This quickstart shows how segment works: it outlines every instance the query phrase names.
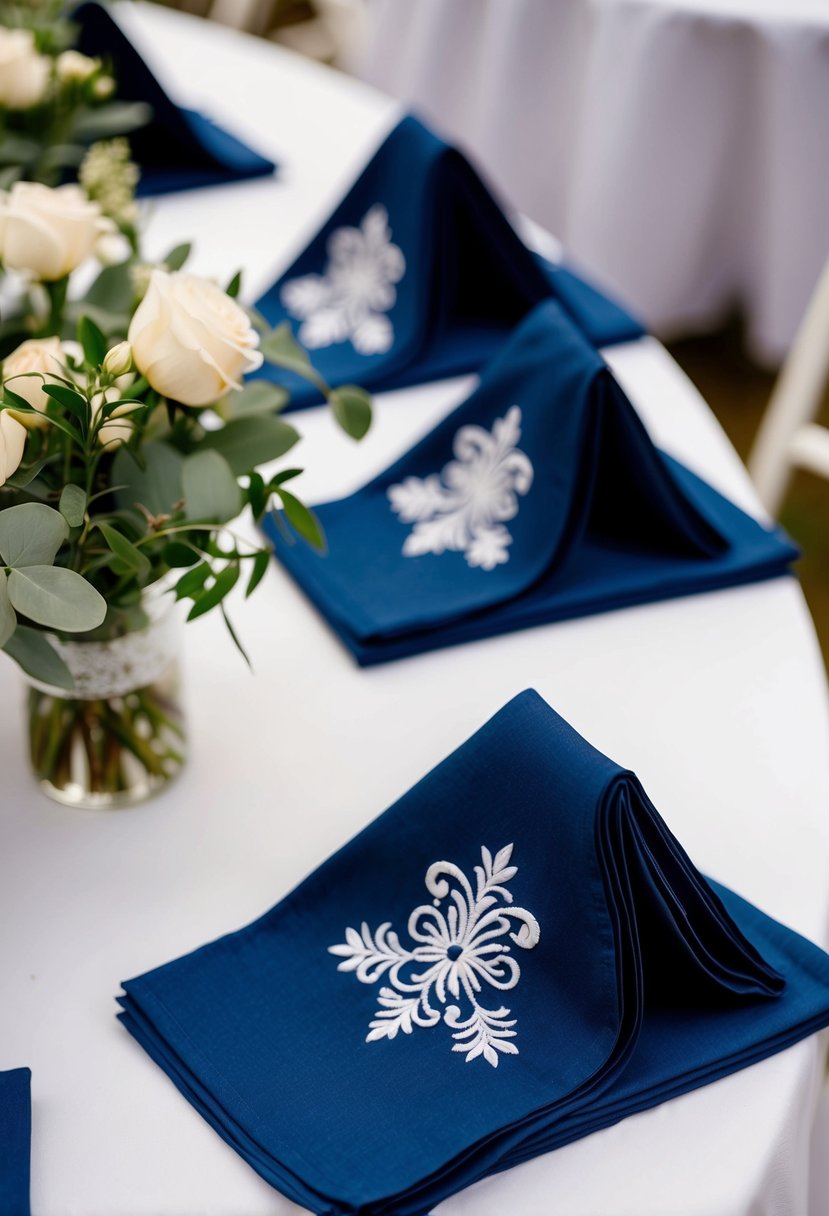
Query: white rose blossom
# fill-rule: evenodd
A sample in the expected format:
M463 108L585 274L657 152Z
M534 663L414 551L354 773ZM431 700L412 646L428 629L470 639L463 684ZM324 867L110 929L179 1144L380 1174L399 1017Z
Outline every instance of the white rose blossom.
M261 367L264 358L257 349L259 339L246 313L217 285L187 272L166 272L155 268L151 275L148 289L130 324L128 338L136 367L156 391L185 405L200 406L214 403L232 389L240 387L242 375Z
M66 378L66 353L59 338L55 337L26 340L7 356L2 365L2 382L41 414L45 415L48 398L43 390L46 382L57 383L56 376ZM46 419L12 411L14 417L26 426L46 425Z
M101 66L101 61L85 55L74 49L69 49L60 54L55 61L56 75L61 82L68 83L82 83L91 77Z
M4 409L0 411L0 486L4 485L6 481L17 469L22 459L27 434L26 429L11 414L8 410Z
M30 273L35 279L47 282L63 278L92 255L99 237L111 228L111 222L105 219L98 204L91 201L79 186L72 184L51 188L39 183L16 182L7 193L0 194L0 258L7 269Z
M52 65L49 57L41 55L37 52L32 31L0 27L0 105L17 110L28 109L40 102L44 97L48 88Z
M125 416L142 407L141 403L132 401L116 407L97 432L97 440L103 446L112 448L119 446L131 438L133 431L133 425ZM122 394L120 386L112 386L93 395L91 402L92 418L96 419L103 405L112 403L120 398ZM131 380L133 377L121 377L122 380Z

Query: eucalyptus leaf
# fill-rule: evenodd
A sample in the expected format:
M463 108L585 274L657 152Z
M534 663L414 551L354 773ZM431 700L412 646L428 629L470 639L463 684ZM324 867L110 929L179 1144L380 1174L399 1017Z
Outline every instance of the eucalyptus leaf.
M278 458L292 448L301 437L293 426L282 419L274 416L259 415L234 419L221 428L207 433L198 446L198 451L215 451L223 456L236 476L247 473L259 465Z
M59 511L70 527L79 527L83 525L87 502L86 494L80 486L71 483L64 486L59 501Z
M93 142L125 134L146 125L152 119L152 107L142 102L114 102L105 106L81 109L73 124L72 137L82 142Z
M131 309L135 295L135 288L132 276L132 262L127 261L104 268L93 282L80 306L91 305L108 313L118 313L127 314Z
M8 592L11 603L20 614L39 624L66 632L83 632L95 628L102 623L106 614L106 601L81 575L66 569L49 565L32 565L13 569L8 576Z
M239 514L242 504L241 492L230 466L225 458L216 451L209 450L195 453L185 459L182 468L182 477L186 517L191 520L225 523Z
M169 271L176 271L182 268L188 259L193 246L189 243L182 243L173 248L163 259L163 262Z
M329 399L335 418L343 430L355 440L362 439L370 427L372 414L371 398L365 390L353 385L345 385L331 391Z
M249 382L241 391L230 394L225 401L234 419L259 414L271 415L278 412L286 405L290 398L288 391L282 387L263 380Z
M183 497L182 470L184 459L177 450L162 442L155 441L144 444L141 449L144 468L140 468L131 452L125 447L118 448L113 462L112 483L122 488L116 492L116 500L120 508L134 508L137 502L154 515L172 514L175 506Z
M7 576L4 570L0 569L0 647L4 646L15 631L17 620L14 609L9 599L7 587Z
M328 394L328 387L313 367L306 350L294 340L289 322L284 322L262 339L259 349L267 362L294 372L317 386L324 395Z
M74 686L74 680L64 661L44 635L40 631L18 624L16 630L2 648L8 656L16 662L27 675L47 685L71 691Z
M114 528L107 524L98 522L97 526L107 543L110 549L123 565L141 581L146 581L151 571L151 563L145 554Z
M68 526L60 512L41 503L23 503L0 511L0 555L7 566L18 567L51 565L61 545L68 536Z

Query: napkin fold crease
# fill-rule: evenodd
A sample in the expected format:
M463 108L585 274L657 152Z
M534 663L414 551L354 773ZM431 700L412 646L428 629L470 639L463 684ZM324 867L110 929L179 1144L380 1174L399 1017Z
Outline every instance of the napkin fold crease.
M264 916L247 927L125 984L120 1016L125 1026L219 1134L276 1188L307 1209L328 1216L421 1216L461 1188L766 1057L829 1023L829 956L698 871L633 776L589 745L533 691L522 693Z

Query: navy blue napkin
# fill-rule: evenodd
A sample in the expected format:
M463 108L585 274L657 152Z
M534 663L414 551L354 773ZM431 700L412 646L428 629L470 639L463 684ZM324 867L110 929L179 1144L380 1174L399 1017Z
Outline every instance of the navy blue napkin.
M179 106L169 97L124 33L103 5L92 0L85 0L71 15L79 28L77 46L82 53L101 58L112 64L118 87L118 101L146 102L152 109L152 119L147 125L129 135L133 156L141 171L138 193L144 197L221 184L272 174L276 166L272 161L260 155L202 114Z
M29 1216L31 1118L30 1071L27 1067L0 1073L0 1216Z
M549 296L558 299L597 347L642 336L642 327L620 307L564 266L556 266L531 253L523 244L489 190L463 155L410 116L393 130L336 210L284 276L256 304L261 313L273 326L288 319L322 375L332 386L353 381L376 392L478 370L531 307ZM291 388L291 407L309 405L320 398L306 382L270 366L256 374L279 380Z
M598 353L557 303L549 300L533 310L484 373L478 389L425 438L358 493L316 508L329 544L324 555L289 541L274 517L264 523L280 559L362 666L543 623L762 579L784 573L798 553L780 531L765 529L677 462L655 448L627 398Z
M765 1058L829 1023L829 956L696 870L635 777L592 748L533 691L524 692L263 917L247 927L124 985L121 1017L126 1027L209 1123L273 1186L314 1213L381 1216L417 1216L472 1182Z

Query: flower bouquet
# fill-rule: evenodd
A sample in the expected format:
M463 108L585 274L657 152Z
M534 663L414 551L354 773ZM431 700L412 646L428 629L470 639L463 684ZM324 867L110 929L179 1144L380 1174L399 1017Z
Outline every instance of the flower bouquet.
M87 149L94 141L128 133L146 124L152 115L148 105L115 100L116 82L105 62L82 54L73 47L75 28L65 14L64 0L0 0L0 186L5 187L20 178L52 184L77 175Z
M29 732L33 767L45 789L59 799L87 805L111 805L141 799L175 775L184 760L184 735L175 675L178 646L168 605L184 602L190 620L211 611L222 613L233 641L243 650L226 611L225 597L241 579L249 596L267 572L269 548L238 537L229 524L246 508L258 522L275 499L286 527L315 547L324 545L317 519L289 487L301 469L287 466L265 476L256 469L287 455L301 436L279 413L288 398L284 388L264 381L241 382L266 359L310 378L329 401L339 425L359 439L371 422L370 398L356 386L329 390L285 327L271 331L238 304L239 275L225 288L183 270L188 247L178 247L159 265L147 266L135 256L104 268L80 299L71 282L109 229L101 206L76 185L55 188L21 181L0 197L0 259L22 282L16 317L5 323L0 411L0 647L23 669L29 681Z

